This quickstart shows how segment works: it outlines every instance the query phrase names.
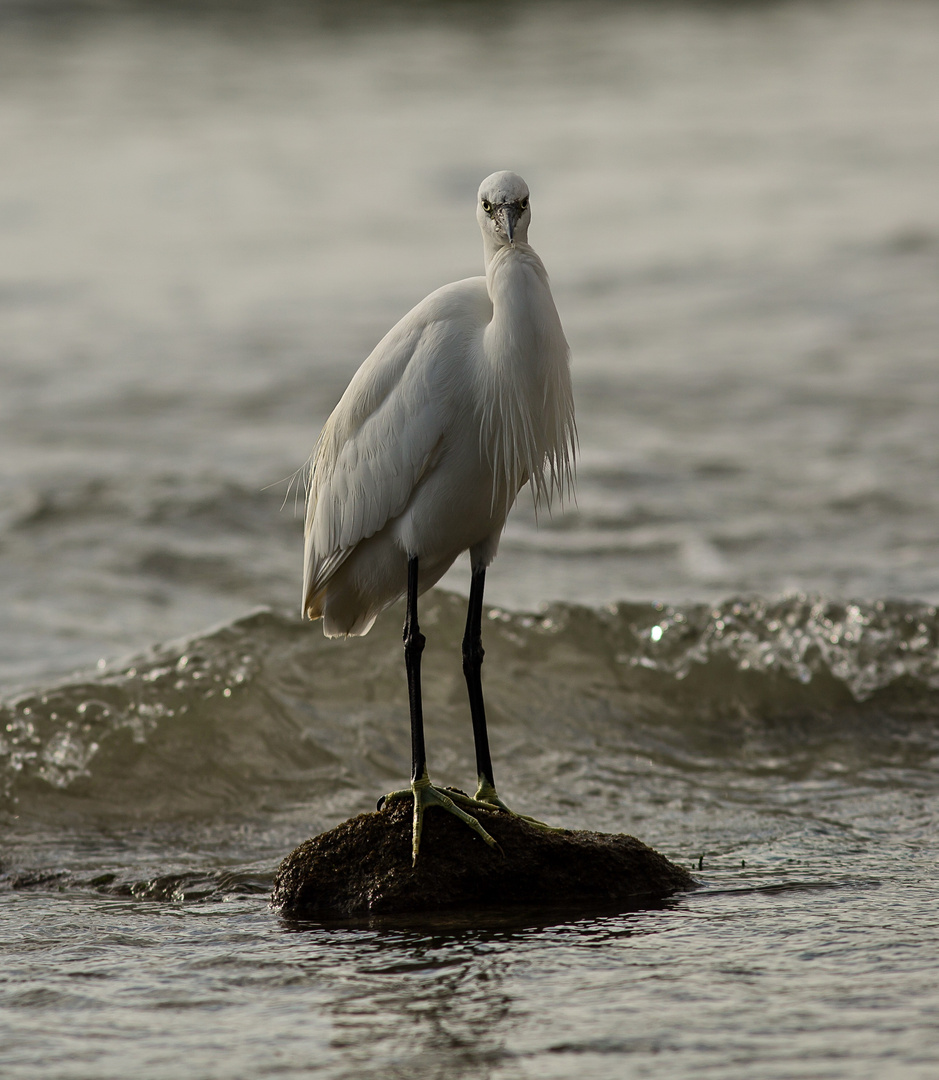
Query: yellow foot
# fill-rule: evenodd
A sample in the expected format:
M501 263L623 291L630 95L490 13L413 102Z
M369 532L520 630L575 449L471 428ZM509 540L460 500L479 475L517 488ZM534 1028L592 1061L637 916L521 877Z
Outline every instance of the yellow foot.
M414 805L412 837L412 865L416 865L420 843L424 812L428 806L439 806L461 820L480 836L488 844L500 851L499 845L477 820L458 806L457 802L472 808L491 810L493 805L473 799L458 792L448 793L433 786L426 773L418 780L412 781L410 789L394 791L383 797L379 802L379 810L386 801L409 797L413 797Z
M473 801L480 803L490 808L497 808L523 820L536 827L550 831L566 831L561 828L548 825L535 818L512 811L502 800L493 785L480 776L479 785Z

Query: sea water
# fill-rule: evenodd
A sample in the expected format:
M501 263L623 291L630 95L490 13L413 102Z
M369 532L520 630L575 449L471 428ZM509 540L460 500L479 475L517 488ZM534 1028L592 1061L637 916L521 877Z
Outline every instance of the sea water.
M939 8L916 0L849 4L547 5L229 11L208 5L186 19L146 6L120 14L21 7L0 17L0 867L0 1073L13 1078L208 1077L934 1077L939 1069L939 618L939 357ZM693 871L701 887L652 911L563 919L528 911L341 924L285 925L267 904L276 864L297 843L365 809L407 777L409 742L398 608L361 640L330 642L298 616L301 536L295 476L352 372L389 325L435 286L482 270L473 201L479 180L497 167L517 169L532 185L532 241L546 263L573 353L580 439L577 500L537 520L523 491L489 575L484 669L496 778L510 803L562 826L631 832ZM428 761L441 783L472 783L472 741L459 658L468 568L460 563L422 605Z

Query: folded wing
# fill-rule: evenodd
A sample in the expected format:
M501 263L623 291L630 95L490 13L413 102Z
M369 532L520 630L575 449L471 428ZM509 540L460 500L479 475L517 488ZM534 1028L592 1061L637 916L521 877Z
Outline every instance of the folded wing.
M361 541L370 537L403 512L420 479L432 465L445 432L446 418L429 380L429 366L421 361L434 349L434 323L421 318L417 308L385 336L354 377L327 422L313 452L306 511L302 609L313 619L322 615L322 594L330 579Z

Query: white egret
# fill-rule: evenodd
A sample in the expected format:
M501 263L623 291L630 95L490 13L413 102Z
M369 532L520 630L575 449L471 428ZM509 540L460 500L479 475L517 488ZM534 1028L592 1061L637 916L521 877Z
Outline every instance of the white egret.
M568 348L542 261L528 243L530 216L529 189L520 176L505 171L492 174L480 186L475 213L483 235L486 274L447 285L430 294L392 328L360 367L324 427L312 455L306 511L302 611L311 619L322 618L326 636L364 635L381 611L403 595L407 597L404 643L412 738L411 787L385 797L414 797L413 858L417 859L424 808L438 804L468 823L489 844L495 843L479 822L459 806L508 810L495 791L481 682L481 617L486 569L494 558L508 513L521 487L529 483L536 508L571 492L576 438ZM478 786L474 799L431 786L426 767L419 664L425 641L418 624L418 596L435 584L464 550L471 555L471 585L462 655L475 740Z

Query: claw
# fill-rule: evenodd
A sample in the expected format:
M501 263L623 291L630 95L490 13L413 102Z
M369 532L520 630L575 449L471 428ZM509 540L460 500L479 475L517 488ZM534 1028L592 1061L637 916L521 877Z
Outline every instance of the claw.
M501 799L492 783L480 776L478 788L473 801L484 805L488 808L497 808L523 820L535 827L549 831L566 831L559 827L551 826L539 820L512 810Z
M379 801L379 810L388 800L413 797L414 807L412 834L412 866L416 865L421 839L424 812L428 806L436 805L457 817L467 825L489 845L501 851L497 842L485 829L478 820L462 809L456 803L483 810L491 810L493 806L454 791L447 792L432 786L426 771L420 779L412 780L410 789L394 791L382 797Z

